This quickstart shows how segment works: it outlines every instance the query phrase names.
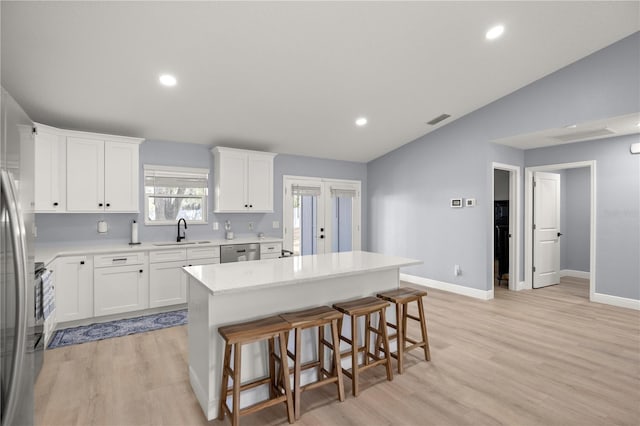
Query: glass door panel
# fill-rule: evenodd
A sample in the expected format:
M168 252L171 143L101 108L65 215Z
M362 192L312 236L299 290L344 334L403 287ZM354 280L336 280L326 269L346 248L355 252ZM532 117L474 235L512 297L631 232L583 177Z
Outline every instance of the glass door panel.
M331 252L339 252L352 251L353 229L353 210L352 206L353 202L353 198L349 197L332 197L331 202L332 206L331 223Z

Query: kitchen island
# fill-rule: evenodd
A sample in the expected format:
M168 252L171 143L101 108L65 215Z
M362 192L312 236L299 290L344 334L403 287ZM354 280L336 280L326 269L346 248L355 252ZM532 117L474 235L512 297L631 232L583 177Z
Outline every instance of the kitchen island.
M216 418L218 411L221 373L224 344L217 330L221 326L285 312L372 295L380 291L399 287L399 268L419 264L418 260L387 256L368 252L356 251L234 263L185 267L185 271L189 277L188 308L188 340L190 381L195 394L208 420ZM243 347L243 359L252 361L243 362L242 381L267 375L266 346L263 342ZM267 387L254 389L242 395L241 406L249 405L268 396ZM314 340L303 335L303 361L312 357ZM344 330L349 329L349 322L345 319ZM346 358L343 365L348 367Z

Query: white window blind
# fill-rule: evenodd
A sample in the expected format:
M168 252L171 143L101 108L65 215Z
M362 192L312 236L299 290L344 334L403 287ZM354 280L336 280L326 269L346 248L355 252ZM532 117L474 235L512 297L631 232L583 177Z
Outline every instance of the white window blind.
M353 189L339 188L332 187L331 190L331 196L334 197L351 198L355 198L357 195L357 191Z
M208 169L190 168L164 166L144 165L145 203L145 224L175 224L178 219L183 218L190 223L206 223L208 184Z
M309 196L321 196L321 186L306 186L293 184L292 187L292 195Z

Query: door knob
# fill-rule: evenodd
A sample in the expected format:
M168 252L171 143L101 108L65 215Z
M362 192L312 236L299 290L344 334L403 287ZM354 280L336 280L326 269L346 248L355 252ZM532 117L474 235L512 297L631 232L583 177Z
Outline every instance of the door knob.
M54 202L53 205L53 206L57 206L60 204L58 202Z

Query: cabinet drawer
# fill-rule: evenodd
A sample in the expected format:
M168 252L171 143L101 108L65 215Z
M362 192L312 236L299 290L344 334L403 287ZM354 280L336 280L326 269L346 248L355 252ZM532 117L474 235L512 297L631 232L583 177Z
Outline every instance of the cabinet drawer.
M209 247L187 248L187 259L191 260L195 259L220 258L220 249L219 245L214 247Z
M185 261L187 257L187 253L186 249L174 249L172 250L151 251L149 255L150 257L150 263L157 263L175 261Z
M220 262L220 258L202 258L204 259L189 260L187 266L198 266L215 264L219 264Z
M261 260L270 259L276 259L280 257L281 255L281 253L269 253L265 254L261 254Z
M280 243L261 243L260 248L261 246L261 255L276 253L280 256L282 248L282 244ZM260 257L264 258L264 255Z
M145 259L145 252L135 252L131 253L127 252L128 253L114 253L94 256L94 264L95 268L116 266L135 265L139 265L144 263Z

